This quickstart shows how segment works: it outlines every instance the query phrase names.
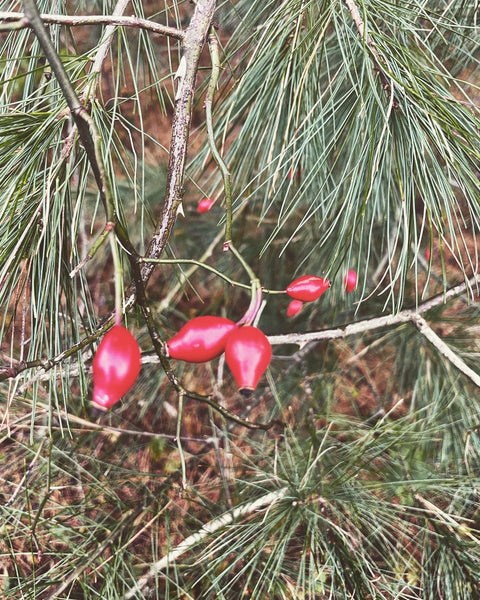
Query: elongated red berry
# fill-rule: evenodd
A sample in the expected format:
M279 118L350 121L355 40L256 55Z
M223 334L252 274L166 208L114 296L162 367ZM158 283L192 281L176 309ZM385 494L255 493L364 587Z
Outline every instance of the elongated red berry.
M351 269L350 269L344 278L344 286L347 293L350 293L354 291L356 287L357 283L357 274L355 270Z
M301 311L303 307L303 303L301 300L297 300L293 299L289 304L288 308L287 309L287 317L291 317L296 315Z
M167 343L168 356L174 359L197 363L209 361L218 356L224 351L227 337L236 327L235 323L229 319L217 316L200 316L192 319L185 324L174 337L171 338Z
M253 326L246 325L233 330L228 337L225 349L225 359L236 381L240 391L245 396L249 396L256 387L261 377L269 365L272 355L272 351L270 343L264 333L259 329Z
M204 213L209 211L214 203L214 198L206 198L206 197L199 201L199 202L197 206L197 212L200 213Z
M318 299L330 286L330 281L324 278L312 275L305 275L296 279L289 284L286 289L287 294L294 299L303 301L304 302L309 302Z
M141 361L141 355L139 346L134 336L123 325L114 325L105 335L99 345L92 364L93 382L93 403L100 408L107 409L114 405L132 386L136 380L140 371Z

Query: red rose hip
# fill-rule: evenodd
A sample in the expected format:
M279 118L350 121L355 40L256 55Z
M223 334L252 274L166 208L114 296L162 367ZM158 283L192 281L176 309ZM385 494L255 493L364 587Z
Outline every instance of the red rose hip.
M196 363L209 361L218 356L224 351L227 338L230 333L236 328L236 324L229 319L216 316L200 316L192 319L183 326L175 336L170 339L167 343L168 356L173 359Z
M305 275L296 279L289 284L286 289L287 294L294 299L306 302L314 301L320 297L330 286L330 281L324 278L312 275Z
M270 343L264 333L259 329L253 326L245 325L234 330L228 337L225 349L225 359L236 381L240 391L244 396L248 397L256 387L261 377L269 365L272 355L272 351Z
M114 325L105 335L99 345L92 364L93 382L93 395L92 402L98 407L105 410L114 405L132 386L136 380L140 371L141 363L141 355L139 346L134 336L122 325Z
M206 198L206 197L199 201L199 202L197 206L197 212L200 213L204 213L209 211L214 203L214 198Z
M357 283L357 275L355 270L351 269L350 269L344 278L344 286L347 293L350 293L354 291L356 287Z
M291 317L296 315L301 311L303 307L303 303L301 300L297 300L293 299L287 308L287 317Z

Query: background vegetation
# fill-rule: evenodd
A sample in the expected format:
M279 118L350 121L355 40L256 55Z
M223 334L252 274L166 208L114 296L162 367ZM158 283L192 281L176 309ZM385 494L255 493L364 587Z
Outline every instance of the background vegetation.
M28 16L34 2L0 2L0 414L0 595L6 598L399 599L474 599L480 597L480 468L480 379L477 230L480 224L479 33L476 1L297 0L249 0L38 2L45 28L68 78L61 82ZM200 365L164 361L157 339L166 340L194 315L217 314L239 320L249 304L248 277L236 257L222 248L232 215L232 242L266 289L259 325L273 343L274 355L269 370L251 399L241 397L222 358ZM110 411L100 415L91 408L91 361L99 340L111 324L115 298L112 256L103 234L108 221L114 222L123 268L125 322L142 346L142 372L133 389ZM287 296L276 293L305 272L329 277L333 287L294 318L286 318ZM347 296L341 283L348 268L357 270L360 285ZM215 197L213 209L202 215L195 210L201 197ZM143 256L167 261L161 264L138 261ZM210 79L219 65L218 85Z

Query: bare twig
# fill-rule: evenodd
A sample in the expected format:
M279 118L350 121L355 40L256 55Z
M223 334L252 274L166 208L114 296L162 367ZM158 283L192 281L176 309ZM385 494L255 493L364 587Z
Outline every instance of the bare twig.
M169 36L175 39L182 40L184 36L184 32L173 27L162 25L146 19L130 16L123 16L116 11L111 15L66 15L42 13L40 16L43 22L47 24L57 24L70 27L81 26L101 25L116 26L138 28L157 34ZM21 29L26 28L31 26L28 20L23 13L0 11L0 31L4 30Z
M237 507L234 509L207 523L195 533L186 538L176 547L158 561L152 565L147 573L137 581L135 585L125 594L124 600L130 600L147 585L157 572L165 570L168 566L179 558L204 539L217 531L230 525L236 521L251 514L256 513L263 509L270 510L273 505L285 498L288 492L288 488L284 487L272 492L268 493L254 501Z
M444 357L455 367L472 381L476 386L480 388L480 376L463 361L461 357L452 350L430 327L423 317L417 315L412 321L421 333L437 350Z
M402 311L395 315L391 315L369 319L350 324L345 327L301 334L288 334L269 337L271 344L298 344L302 351L305 347L321 340L342 338L367 332L376 329L410 322L415 325L420 332L437 350L443 356L455 367L472 381L480 389L480 376L464 362L462 358L451 349L431 328L421 314L444 303L448 300L461 294L480 282L480 275L476 275L466 282L452 288L443 294L433 297L421 304L416 309L409 309Z
M308 343L322 340L337 339L344 338L353 335L357 335L385 327L389 327L412 321L413 322L419 315L424 313L431 309L440 305L474 287L480 283L480 274L474 276L465 282L449 289L444 293L435 296L418 305L416 308L406 309L395 314L363 320L349 324L343 327L318 331L303 333L292 333L268 337L272 345L287 344L295 344L301 347Z

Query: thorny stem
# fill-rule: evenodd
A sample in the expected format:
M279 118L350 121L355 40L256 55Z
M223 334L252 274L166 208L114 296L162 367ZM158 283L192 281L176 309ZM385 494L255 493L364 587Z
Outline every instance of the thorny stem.
M205 107L207 131L210 150L215 161L222 174L224 186L226 213L225 236L225 248L230 245L232 238L232 205L231 176L230 172L219 152L216 146L213 126L212 107L220 72L220 62L217 36L212 26L208 38L208 43L212 65L210 79L206 94L204 106Z
M248 427L267 429L274 424L256 425L232 415L210 398L184 390L174 374L164 353L164 346L156 329L152 315L145 296L145 286L153 270L154 263L145 263L141 271L138 256L132 249L125 232L119 226L103 166L100 143L93 120L81 104L45 29L34 0L25 0L25 14L34 30L59 82L87 152L107 213L107 219L113 221L121 242L128 250L134 276L135 288L125 302L128 307L136 298L143 313L155 350L168 377L177 392L186 396L208 403L224 416ZM184 70L179 69L179 82L172 131L166 195L162 217L147 251L147 258L158 258L163 251L172 231L183 190L184 173L195 83L200 56L216 5L215 0L198 0L192 21L183 38L183 53L181 66ZM47 370L95 340L114 323L112 316L98 331L53 359L46 361L35 361L24 363L0 372L0 381L15 376L23 370L38 366Z
M146 253L147 258L159 258L163 252L174 227L178 209L182 199L185 167L193 104L193 98L200 57L216 6L216 0L197 0L195 11L182 43L182 56L177 74L178 81L172 130L167 178L167 185L162 214ZM154 268L154 263L145 263L141 271L142 281L147 282Z

